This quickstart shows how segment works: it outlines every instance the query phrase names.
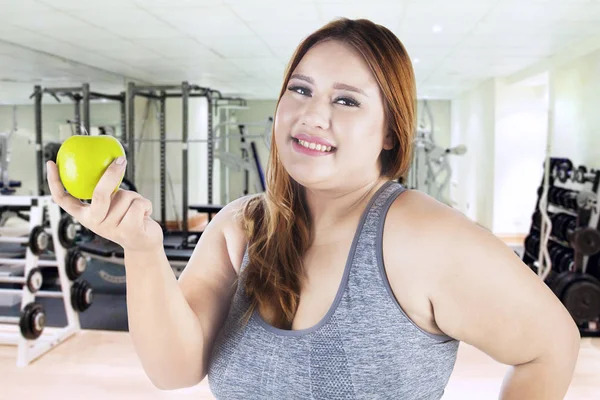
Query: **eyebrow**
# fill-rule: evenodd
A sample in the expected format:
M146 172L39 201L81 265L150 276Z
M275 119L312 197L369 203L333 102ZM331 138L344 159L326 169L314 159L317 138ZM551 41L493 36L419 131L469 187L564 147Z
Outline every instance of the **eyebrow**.
M333 86L335 89L339 89L344 90L355 92L364 95L365 97L369 97L368 96L363 90L353 86L347 84L336 82L335 82ZM289 78L291 79L295 78L296 79L303 80L309 83L314 85L314 80L310 77L305 75L299 74L294 74Z

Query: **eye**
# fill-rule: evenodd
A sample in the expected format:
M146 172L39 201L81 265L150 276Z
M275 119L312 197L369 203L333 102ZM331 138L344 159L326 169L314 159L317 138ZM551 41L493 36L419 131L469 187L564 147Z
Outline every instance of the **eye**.
M295 92L301 95L310 95L311 93L311 92L308 88L301 86L291 86L287 89L293 92Z
M336 101L339 104L352 107L356 107L360 106L360 103L357 101L351 98L347 97L343 97L336 99Z

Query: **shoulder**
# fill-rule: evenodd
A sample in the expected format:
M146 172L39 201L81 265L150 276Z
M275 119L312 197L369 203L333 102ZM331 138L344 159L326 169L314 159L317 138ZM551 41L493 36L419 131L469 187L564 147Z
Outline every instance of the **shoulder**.
M223 207L211 222L217 225L218 229L222 232L229 255L235 270L239 273L240 268L248 240L244 215L246 208L258 201L260 204L263 194L254 194L241 197L232 201Z
M423 192L407 189L396 198L391 204L386 217L386 224L391 235L399 235L398 239L412 238L410 242L415 242L419 239L428 238L426 245L437 246L447 242L448 236L457 233L458 228L463 234L465 230L482 230L484 229L472 221L459 211L444 204Z
M456 255L462 255L474 247L495 245L493 235L487 230L468 218L461 212L442 203L427 194L414 190L406 190L394 200L389 209L386 217L384 233L384 253L390 262L385 265L389 268L401 268L408 263L414 265L418 265L418 273L424 278L429 280L433 277L442 278L445 272L450 272Z

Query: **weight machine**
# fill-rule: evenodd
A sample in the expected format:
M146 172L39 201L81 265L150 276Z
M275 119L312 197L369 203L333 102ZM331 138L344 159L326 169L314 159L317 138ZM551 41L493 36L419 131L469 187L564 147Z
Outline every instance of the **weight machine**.
M44 177L46 176L45 165L45 161L50 160L55 161L57 152L60 147L60 143L56 143L50 142L44 145L43 141L42 110L43 98L44 94L50 94L57 102L61 103L61 97L66 97L73 101L74 107L74 119L75 133L79 135L83 132L90 132L90 101L99 99L117 101L120 103L121 115L121 133L125 132L125 92L116 95L99 93L91 91L89 83L84 83L81 87L59 88L43 88L37 84L34 88L34 93L29 97L34 99L36 154L36 162L38 185L38 194L41 196L48 195L50 192Z
M436 144L434 136L434 121L426 100L424 106L430 122L429 124L430 128L426 129L426 124L422 123L417 130L413 144L413 156L412 163L406 178L406 182L402 182L409 189L413 189L421 191L450 206L453 206L451 200L447 198L445 192L449 186L452 174L452 169L450 165L449 158L450 155L460 156L465 154L467 150L466 146L461 145L451 148L445 148Z
M583 336L600 336L600 189L600 170L589 169L582 165L575 169L571 159L551 157L543 170L548 172L548 180L546 185L543 179L538 191L538 200L532 218L530 231L525 240L525 249L522 259L553 291L569 311L577 324Z
M136 144L155 142L160 144L160 223L163 228L165 253L177 275L187 263L202 232L190 231L188 225L188 214L190 210L208 214L209 219L221 210L222 206L213 204L214 160L219 159L227 175L229 168L241 169L255 173L263 191L265 187L264 176L255 144L247 139L259 138L268 143L273 119L254 124L236 124L239 130L239 135L230 131L229 110L247 107L245 99L224 97L219 91L183 82L179 85L143 86L130 82L125 93L125 135L122 140L125 147L132 149L128 156L128 166L124 180L134 185L136 180ZM168 230L166 218L166 189L167 185L166 152L167 143L181 144L182 182L182 217L181 230ZM199 205L189 203L189 160L188 151L191 143L206 143L208 148L207 179L207 204ZM136 138L135 110L134 102L137 95L158 102L158 118L160 134L159 139ZM124 264L124 252L121 246L99 237L95 237L91 240L79 242L78 246L88 256L112 263ZM189 98L202 97L207 98L208 106L207 139L189 139ZM167 98L182 98L182 133L181 138L166 139L166 102ZM228 139L232 138L240 139L244 156L239 158L228 152ZM248 134L248 128L253 125L264 128L264 133L254 135Z
M50 196L0 196L1 212L12 211L28 213L28 227L12 226L0 226L0 243L20 246L16 251L19 255L8 256L4 254L0 261L3 271L0 275L0 294L4 295L21 296L20 307L20 316L0 316L0 344L18 345L17 366L23 367L40 357L81 330L78 313L86 310L92 305L92 289L88 282L80 278L86 267L87 261L77 249L63 247L75 236L69 237L70 224L67 218L61 216L61 211L57 204L53 202ZM43 305L35 301L37 297L62 299L67 319L67 326L60 328L46 328L46 315ZM41 290L44 282L45 270L55 269L58 280L58 287L52 286L46 290ZM23 270L21 274L18 270L21 266Z
M10 161L10 140L14 134L16 134L17 130L16 107L13 107L13 125L10 133L0 133L0 195L7 195L14 194L17 188L21 187L21 181L9 180L8 168Z
M224 97L219 91L182 82L181 86L139 86L129 82L127 93L127 143L160 142L160 166L161 188L166 188L166 143L181 143L182 183L182 201L181 210L182 214L181 231L165 232L171 237L182 242L173 246L177 248L185 248L194 243L198 236L196 232L189 232L188 215L189 210L208 213L209 219L223 207L214 205L214 173L213 169L215 158L219 158L224 166L241 168L256 173L264 186L264 177L260 166L255 163L259 161L255 146L250 145L244 149L253 154L254 163L247 159L239 159L228 152L226 139L239 138L243 145L247 139L255 137L265 140L266 132L270 131L271 118L259 125L265 127L265 132L259 135L250 135L245 130L253 124L242 124L239 135L229 132L230 123L223 120L221 112L234 108L243 108L247 107L245 99ZM189 205L189 180L188 173L189 169L188 152L190 143L207 143L207 205ZM135 96L141 96L159 101L160 105L159 117L160 139L135 139L135 118L133 105ZM202 97L207 99L208 106L207 139L189 139L189 98ZM182 98L182 134L180 139L166 139L166 102L167 98ZM161 215L160 223L166 229L166 192L162 189L160 202ZM135 184L135 159L130 156L130 167L126 172L128 180ZM173 242L169 241L169 247Z

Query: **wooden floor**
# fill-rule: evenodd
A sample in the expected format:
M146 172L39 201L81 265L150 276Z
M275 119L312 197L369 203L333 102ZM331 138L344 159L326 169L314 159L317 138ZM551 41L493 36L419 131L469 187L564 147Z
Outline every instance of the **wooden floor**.
M13 346L0 346L0 399L16 399L35 398L40 399L81 400L109 399L114 400L191 399L200 400L213 398L206 380L194 388L167 392L159 391L152 386L143 372L127 332L83 331L56 347L25 368L16 367L17 348ZM443 400L498 399L498 391L507 367L494 361L473 347L461 343L455 368ZM566 399L600 399L600 339L583 338L576 372Z

